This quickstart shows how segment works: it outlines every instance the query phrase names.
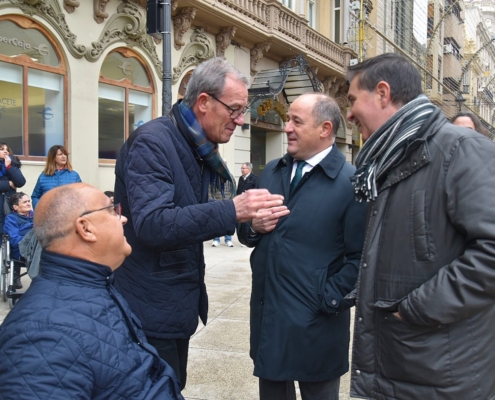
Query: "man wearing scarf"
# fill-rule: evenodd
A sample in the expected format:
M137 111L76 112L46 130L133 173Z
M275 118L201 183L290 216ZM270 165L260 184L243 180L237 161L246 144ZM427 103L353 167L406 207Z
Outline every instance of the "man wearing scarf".
M358 282L354 295L356 303L353 354L351 370L351 396L372 399L487 399L495 397L495 347L492 340L495 327L495 216L492 203L495 196L495 186L492 182L495 171L495 145L480 133L450 124L443 113L422 94L420 74L409 60L396 54L383 54L348 69L350 111L347 118L358 126L365 141L356 161L357 170L353 180L356 198L369 203L365 243Z
M122 203L123 214L129 219L124 228L126 238L133 248L133 254L128 257L115 275L115 286L124 296L139 319L150 344L156 347L160 355L174 369L183 389L186 383L189 338L196 330L199 316L206 325L208 304L204 280L205 268L203 252L203 241L234 233L236 222L251 221L258 209L283 205L283 196L272 195L266 190L253 190L226 201L208 202L208 188L210 181L219 186L222 181L233 185L230 193L235 194L235 182L218 150L218 144L228 142L237 126L243 125L248 98L248 79L222 58L214 58L198 66L191 77L183 100L176 103L168 116L161 117L142 125L133 132L121 149L116 165L115 203Z

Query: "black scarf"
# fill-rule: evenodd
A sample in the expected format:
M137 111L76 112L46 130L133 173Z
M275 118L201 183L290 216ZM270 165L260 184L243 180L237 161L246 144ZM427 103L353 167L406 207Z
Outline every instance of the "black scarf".
M425 95L421 95L405 105L400 109L376 131L370 137L363 146L356 160L357 171L351 180L355 188L355 197L357 201L374 201L378 194L377 183L401 158L408 144L417 138L418 131L436 108Z

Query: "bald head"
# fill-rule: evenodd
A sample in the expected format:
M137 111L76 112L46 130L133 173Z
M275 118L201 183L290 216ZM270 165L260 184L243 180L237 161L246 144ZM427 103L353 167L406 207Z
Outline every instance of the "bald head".
M132 251L123 234L123 226L128 220L116 212L109 198L101 191L89 185L82 183L77 183L59 187L51 190L42 196L36 208L34 219L34 232L42 248L57 253L87 260L108 266L115 270Z
M74 231L74 223L78 216L82 214L85 210L86 204L89 196L99 191L90 185L80 183L76 183L55 188L43 195L36 208L34 219L34 232L42 248L47 249L53 241L66 237L69 233Z

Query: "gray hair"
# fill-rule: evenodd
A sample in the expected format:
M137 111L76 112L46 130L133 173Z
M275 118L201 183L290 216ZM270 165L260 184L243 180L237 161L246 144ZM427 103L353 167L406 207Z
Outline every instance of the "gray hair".
M332 124L332 134L335 135L338 130L340 124L341 118L341 113L339 107L333 98L324 94L320 93L308 93L303 96L317 96L313 107L312 114L314 118L314 123L316 127L325 121L330 121Z
M74 228L74 223L80 213L84 213L84 208L83 197L78 190L69 185L66 185L52 190L58 191L57 196L50 196L51 202L45 206L42 202L42 197L35 213L33 231L43 250L48 248L54 240L62 238L68 235ZM42 207L38 207L41 202Z
M246 162L241 165L244 165L248 168L252 170L253 168L253 164L249 162Z
M247 86L250 84L246 76L221 57L215 57L200 64L194 71L187 86L186 92L183 100L186 105L193 107L196 103L198 96L202 93L210 94L218 98L222 96L225 83L226 77L230 76L235 80L242 82Z

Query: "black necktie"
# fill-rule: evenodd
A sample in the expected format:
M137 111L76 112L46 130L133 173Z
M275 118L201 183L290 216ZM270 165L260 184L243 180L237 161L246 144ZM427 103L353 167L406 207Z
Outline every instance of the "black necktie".
M298 161L297 164L298 164L296 170L295 174L291 182L290 187L290 196L292 193L299 183L302 177L302 171L303 167L307 164L305 161Z

